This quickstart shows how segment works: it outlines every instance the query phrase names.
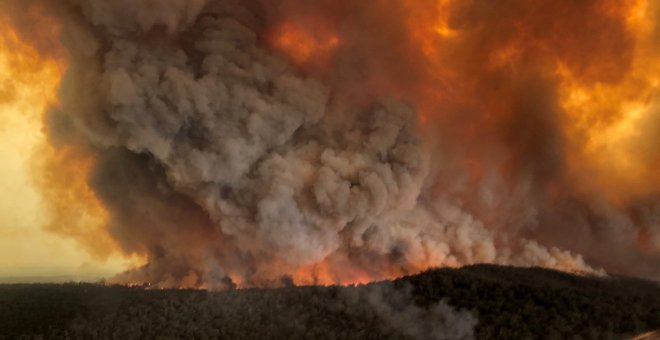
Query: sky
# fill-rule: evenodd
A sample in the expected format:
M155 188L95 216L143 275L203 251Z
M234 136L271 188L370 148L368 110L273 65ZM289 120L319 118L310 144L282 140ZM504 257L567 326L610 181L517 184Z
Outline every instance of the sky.
M87 252L79 248L75 242L44 230L46 212L41 200L40 194L31 181L28 161L32 150L43 137L38 124L27 115L3 106L2 111L2 124L0 128L0 153L2 157L0 172L0 277L66 276L71 278L90 279L110 275L123 269L122 259L111 259L103 261L92 258Z
M57 86L57 82L49 82L49 79L57 79L58 70L55 64L42 61L27 47L17 42L14 36L5 28L0 35L0 242L0 281L10 278L56 277L77 280L93 280L120 272L126 267L126 260L120 256L103 259L91 255L88 251L81 249L75 241L50 232L44 229L48 222L48 212L41 194L33 180L34 173L31 168L32 157L36 156L35 149L46 143L41 121L44 112L48 107L48 101ZM24 53L19 56L7 52L20 50Z

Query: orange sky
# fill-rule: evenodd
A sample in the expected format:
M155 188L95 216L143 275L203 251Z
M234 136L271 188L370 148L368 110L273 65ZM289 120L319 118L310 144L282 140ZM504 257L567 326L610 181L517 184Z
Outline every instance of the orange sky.
M0 27L0 249L0 279L9 277L62 276L84 279L93 279L114 274L126 268L128 264L124 258L116 257L100 260L93 257L74 242L44 230L49 218L40 192L33 183L30 164L35 148L45 143L45 136L42 132L41 117L54 97L61 73L60 67L53 61L44 60L31 48L19 42L13 32L6 27Z

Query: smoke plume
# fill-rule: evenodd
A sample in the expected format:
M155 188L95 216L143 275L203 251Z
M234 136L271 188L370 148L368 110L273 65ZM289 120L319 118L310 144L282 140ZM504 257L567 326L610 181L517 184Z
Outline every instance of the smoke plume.
M654 25L660 8L651 1L602 0L468 1L437 0L287 1L176 0L162 1L43 0L27 3L46 10L60 26L67 67L60 89L60 104L45 117L51 142L56 149L66 149L74 164L82 158L90 162L87 184L108 214L100 233L108 234L123 253L146 256L148 264L115 277L118 282L147 281L161 286L218 288L295 283L349 283L396 276L435 266L455 266L485 262L589 272L611 271L660 279L660 212L658 164L658 91L660 26ZM63 233L91 243L89 231L63 226ZM23 21L15 21L16 29L27 37L36 36Z

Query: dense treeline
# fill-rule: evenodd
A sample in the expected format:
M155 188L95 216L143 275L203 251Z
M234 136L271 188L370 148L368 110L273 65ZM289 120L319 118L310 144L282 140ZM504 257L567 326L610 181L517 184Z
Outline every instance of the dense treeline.
M391 283L383 282L375 285L352 287L292 287L277 289L256 289L215 292L188 290L152 290L114 286L107 287L90 284L0 286L0 294L3 298L0 310L0 328L5 338L14 339L20 336L32 337L90 339L336 339L472 339L477 320L467 311L455 311L442 302L427 304L425 308L414 305L411 286L396 287Z
M473 310L479 321L476 331L477 337L483 339L501 338L506 339L531 338L558 339L619 339L623 336L638 334L648 330L660 328L660 286L655 283L633 278L617 277L603 278L578 276L540 268L525 269L490 265L477 265L460 269L440 269L397 280L413 286L417 302L424 304L443 299L453 306Z
M115 339L216 339L452 339L456 338L507 339L529 338L558 339L615 339L660 328L660 287L655 283L622 277L606 278L583 277L537 268L526 269L485 265L457 269L438 269L388 282L352 287L289 287L278 289L258 289L211 292L188 290L158 290L89 284L39 285L0 285L0 339L34 338Z

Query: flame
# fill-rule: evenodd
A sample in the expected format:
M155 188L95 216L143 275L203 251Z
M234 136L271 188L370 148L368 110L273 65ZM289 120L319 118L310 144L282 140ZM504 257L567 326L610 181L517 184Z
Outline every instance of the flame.
M356 267L347 262L344 266L338 266L329 259L327 259L321 262L301 267L296 270L292 277L295 284L300 285L324 285L324 286L337 284L341 285L358 284L365 284L372 281L375 276L361 268ZM400 276L396 273L389 273L387 277L395 277Z
M356 265L356 262L344 256L332 256L327 258L320 262L301 266L294 270L292 277L293 281L296 285L347 285L366 284L375 280L392 279L419 272L432 268L443 267L455 267L456 263L451 263L445 260L444 256L437 254L433 254L433 249L428 249L427 253L423 254L411 254L411 258L406 259L411 265L401 266L387 260L381 261L375 261L369 264L372 266L362 265Z

